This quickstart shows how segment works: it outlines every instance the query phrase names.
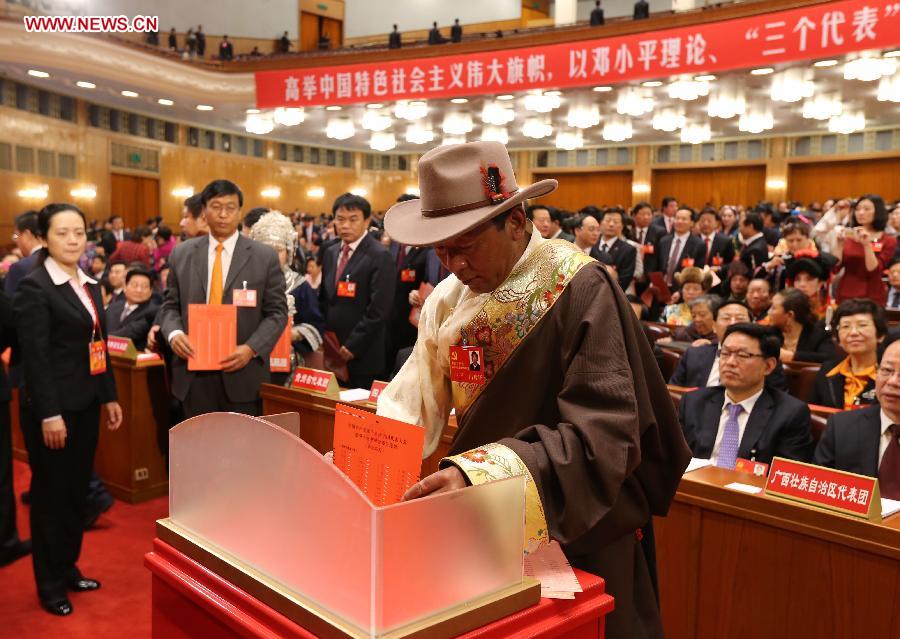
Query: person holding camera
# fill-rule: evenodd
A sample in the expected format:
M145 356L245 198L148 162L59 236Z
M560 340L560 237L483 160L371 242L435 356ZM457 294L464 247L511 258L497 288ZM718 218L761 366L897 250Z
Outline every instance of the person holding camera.
M838 304L847 299L856 298L868 298L883 308L887 301L887 288L881 276L893 258L897 243L896 238L884 233L888 219L888 212L882 198L874 194L867 194L858 199L851 214L849 227L838 229L833 254L845 271L837 286L836 300Z

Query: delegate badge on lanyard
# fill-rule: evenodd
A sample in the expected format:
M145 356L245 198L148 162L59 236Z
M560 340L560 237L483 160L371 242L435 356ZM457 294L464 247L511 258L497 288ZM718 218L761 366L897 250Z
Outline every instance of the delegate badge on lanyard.
M101 339L93 339L89 346L90 375L99 375L106 372L106 343Z
M401 272L401 282L406 283L416 282L416 269L403 269Z
M356 283L344 280L338 281L337 290L337 297L355 298L356 292Z
M257 291L252 289L247 289L247 282L244 280L242 289L234 289L232 292L232 299L233 305L240 307L245 307L254 308L257 304Z
M485 383L483 352L482 347L466 346L450 346L450 377L452 382L457 382L483 385Z

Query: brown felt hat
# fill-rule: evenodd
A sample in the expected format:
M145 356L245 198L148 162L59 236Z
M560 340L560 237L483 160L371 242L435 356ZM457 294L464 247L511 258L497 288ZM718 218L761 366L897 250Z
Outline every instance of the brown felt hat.
M503 144L496 142L473 142L468 144L441 146L431 150L421 157L418 164L419 184L421 199L398 203L388 210L385 220L385 229L391 238L401 243L416 246L427 246L442 242L467 232L493 217L510 209L530 198L546 195L557 188L558 182L552 179L542 180L521 190L516 183L509 154Z

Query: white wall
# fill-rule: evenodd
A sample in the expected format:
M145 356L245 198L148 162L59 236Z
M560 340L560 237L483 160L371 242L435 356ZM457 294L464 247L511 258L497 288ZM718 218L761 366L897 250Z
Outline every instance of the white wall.
M455 18L459 18L461 25L506 20L521 20L521 0L458 0L451 2L444 0L345 0L345 14L344 37L351 38L382 34L390 32L393 24L397 24L400 31L431 29L433 21L437 21L439 27L447 27L453 24Z
M185 32L188 28L202 25L204 32L215 35L228 35L252 38L279 38L286 29L292 39L297 39L299 29L299 0L213 0L209 2L197 2L190 0L16 0L20 4L32 7L37 11L50 15L123 15L130 17L137 15L158 16L160 32L164 33L175 27L178 32ZM373 6L381 3L372 0Z

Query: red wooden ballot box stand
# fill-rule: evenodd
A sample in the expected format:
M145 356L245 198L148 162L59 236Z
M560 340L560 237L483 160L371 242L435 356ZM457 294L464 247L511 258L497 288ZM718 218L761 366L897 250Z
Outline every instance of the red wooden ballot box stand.
M223 638L272 638L276 637L312 639L316 636L204 566L157 538L153 550L145 556L145 564L152 574L152 635L154 639ZM604 634L604 619L614 608L613 598L605 593L605 582L599 577L575 570L584 592L576 594L575 600L543 599L536 605L459 636L473 639L530 638L603 639Z

